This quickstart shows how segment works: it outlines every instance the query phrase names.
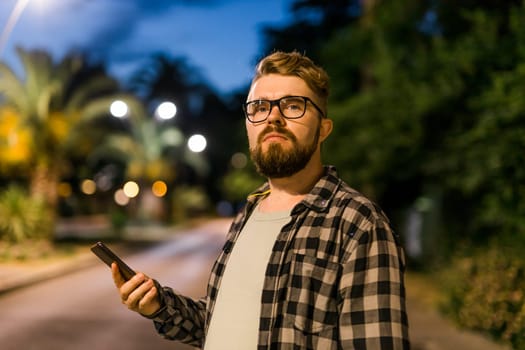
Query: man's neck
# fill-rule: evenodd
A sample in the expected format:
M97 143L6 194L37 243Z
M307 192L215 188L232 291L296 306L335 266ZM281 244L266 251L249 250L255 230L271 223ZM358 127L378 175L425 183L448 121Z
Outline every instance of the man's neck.
M305 168L290 177L282 178L276 178L268 179L270 187L270 194L261 202L259 209L264 212L289 210L302 200L311 190L323 174L324 170L320 163L318 166Z

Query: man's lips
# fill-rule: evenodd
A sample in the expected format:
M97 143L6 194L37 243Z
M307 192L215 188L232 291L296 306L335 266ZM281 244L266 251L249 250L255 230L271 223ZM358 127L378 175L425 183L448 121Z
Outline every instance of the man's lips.
M287 138L287 136L283 134L279 133L278 133L273 132L268 134L263 137L263 141L276 140L286 140Z

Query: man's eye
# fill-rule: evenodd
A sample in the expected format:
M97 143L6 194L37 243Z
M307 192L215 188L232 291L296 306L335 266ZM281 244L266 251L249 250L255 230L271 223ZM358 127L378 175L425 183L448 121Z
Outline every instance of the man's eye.
M292 100L287 100L283 101L284 107L284 109L292 111L296 111L304 109L303 108L303 102L299 100L291 99Z
M268 109L267 104L263 103L257 103L253 105L253 109L255 113L267 112Z

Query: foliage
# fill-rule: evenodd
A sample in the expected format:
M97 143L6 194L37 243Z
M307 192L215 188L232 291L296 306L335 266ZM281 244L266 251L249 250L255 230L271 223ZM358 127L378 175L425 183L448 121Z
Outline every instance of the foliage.
M31 152L30 148L31 142L31 134L29 129L18 122L18 116L15 109L6 106L0 108L0 173L10 174L14 174L18 171L27 167L28 159L30 159Z
M43 197L53 208L57 201L57 185L63 175L72 169L68 161L68 156L77 152L90 151L81 143L88 139L86 133L86 122L107 113L110 102L115 98L118 91L118 84L105 73L103 67L89 63L85 58L72 54L55 63L47 52L41 51L26 51L19 48L17 52L23 67L23 74L18 75L14 70L1 62L0 67L0 93L3 104L3 112L0 116L0 125L12 124L12 115L16 115L16 123L11 127L8 148L0 162L5 167L10 165L8 156L24 142L22 149L26 149L26 157L18 160L29 171L31 195Z
M161 101L168 100L177 104L177 117L186 119L191 124L192 116L199 113L203 106L203 100L207 94L212 93L211 88L206 85L204 79L198 70L189 64L185 58L179 57L173 58L165 54L154 54L151 58L148 64L137 70L132 76L129 82L130 89L150 103L157 104Z
M121 129L109 130L106 135L90 154L90 162L97 163L110 156L121 160L126 166L126 176L133 179L146 179L152 181L160 179L171 180L175 178L177 170L174 162L185 160L180 150L184 144L184 137L178 128L164 124L149 117L140 103L128 101L131 112L122 122L127 126ZM174 152L178 152L175 156Z
M354 186L376 200L391 214L394 208L401 209L408 207L421 193L423 185L423 163L430 145L428 136L435 130L428 130L425 123L441 100L445 100L456 88L455 79L448 79L445 84L442 76L426 70L429 61L427 49L430 39L414 30L422 12L417 5L388 3L374 11L375 21L369 19L358 26L353 26L341 31L325 48L322 61L331 62L325 64L332 79L333 96L330 105L329 115L335 122L334 132L327 141L324 149L327 161L337 165L342 176ZM337 59L343 51L356 53L349 61ZM357 80L340 79L341 76L358 76Z
M312 59L317 60L322 45L341 28L357 20L361 13L360 0L334 0L330 1L308 0L298 0L290 4L290 16L291 20L289 24L283 27L267 26L263 28L263 47L262 54L265 55L276 50L282 50L287 51L296 50L307 53ZM364 4L369 1L363 1Z
M264 179L251 168L233 169L223 178L223 184L225 199L234 202L241 202L245 201L248 194L252 192L264 182Z
M458 108L448 133L443 135L442 146L433 152L433 160L426 165L428 173L440 178L442 185L450 193L457 193L461 199L460 206L470 208L470 219L466 221L468 230L467 235L474 241L485 242L491 235L510 235L523 239L525 235L525 207L520 199L525 192L525 173L522 166L525 155L521 151L525 146L525 106L521 97L525 81L523 71L525 56L519 48L525 44L524 5L509 9L508 18L479 11L470 14L472 29L469 34L448 45L442 45L447 52L458 53L457 57L462 57L462 71L458 69L465 85L455 103ZM465 227L465 217L458 211L449 211L448 217ZM502 48L507 48L505 55L501 55Z
M121 237L124 231L126 225L128 221L128 218L125 212L119 208L115 209L110 212L110 220L112 228L115 233L118 237Z
M286 42L287 38L301 50L305 41L312 37L314 53L307 52L326 68L331 78L331 97L328 114L334 121L334 131L323 147L326 162L335 164L345 180L377 201L393 219L394 227L403 234L403 214L423 198L434 198L432 213L425 213L423 227L434 226L421 232L432 252L425 254L427 267L450 262L450 256L461 253L467 256L449 272L458 278L446 285L453 289L450 297L451 309L458 308L457 318L464 326L485 330L512 343L517 348L523 348L524 303L522 293L524 268L517 253L502 249L502 241L521 247L525 246L525 152L525 104L522 97L525 84L525 2L518 0L504 2L484 1L430 1L408 0L403 2L387 1L362 1L359 18L346 21L346 26L336 28L324 37L325 45L320 45L318 39L324 28L311 20L306 28L318 33L301 41L294 41L295 25L268 34L281 36L270 43ZM294 1L298 8L308 3L313 12L320 1ZM461 250L465 246L487 251L468 257L472 252ZM341 12L348 10L342 2L338 2ZM318 18L323 18L324 12L318 9ZM497 248L490 248L497 241Z
M202 187L192 186L181 186L176 189L176 193L173 197L173 208L174 212L172 215L176 222L181 222L192 216L205 214L209 212L211 205L207 193Z
M205 151L198 154L187 152L184 144L179 147L169 147L164 150L165 159L170 159L176 163L171 168L175 184L180 185L204 186L213 201L219 201L222 196L221 179L228 169L228 165L233 154L240 151L245 144L245 138L242 132L244 119L240 107L244 94L233 94L227 98L216 93L213 88L208 85L197 69L189 64L186 59L179 57L170 57L164 54L154 54L147 66L137 71L132 77L130 87L134 92L143 97L147 106L153 106L164 100L173 101L177 107L177 114L173 120L158 127L161 131L170 128L174 128L186 136L196 133L204 135L207 140L207 147Z
M463 257L457 258L451 268L442 272L443 278L443 289L448 297L443 309L463 327L478 330L511 344L514 349L521 349L525 347L525 265L520 253L513 249L496 245L487 250L479 251L470 258Z
M524 33L524 7L502 7L499 11L463 10L462 22L468 30L449 37L431 35L421 30L421 22L430 9L421 8L421 2L409 2L401 6L392 2L382 2L373 11L374 19L340 31L324 49L323 58L332 76L333 99L330 105L330 116L334 119L335 129L325 148L328 161L335 163L348 181L381 203L390 214L408 207L418 198L425 195L428 188L437 188L443 195L444 218L449 224L449 235L457 237L459 232L464 239L486 241L490 235L503 232L523 233L524 209L519 200L523 191L523 152L516 151L523 148L524 109L519 97L523 84L523 54L522 45ZM360 73L359 86L350 86L340 73L354 74ZM343 52L355 52L357 57L348 61L338 59ZM357 89L356 94L343 94ZM501 55L502 48L507 50L505 55Z
M27 261L36 262L36 261L40 262L56 256L57 254L57 248L53 243L53 242L46 239L27 239L20 242L13 242L5 240L0 240L0 262Z
M336 130L324 148L329 160L339 165L343 176L382 204L390 214L408 207L419 198L428 197L432 192L440 194L439 210L442 222L433 236L439 244L433 246L433 259L425 262L426 266L447 262L443 255L461 251L462 246L480 247L481 251L489 249L489 254L478 253L455 264L449 274L458 277L445 285L451 290L448 307L462 326L488 332L511 343L518 348L523 348L524 313L523 280L524 267L518 254L507 254L489 246L494 243L493 236L522 247L525 242L525 208L521 199L525 193L525 174L523 169L525 142L525 106L521 97L524 85L525 6L502 5L498 10L480 7L460 9L462 31L452 30L446 26L459 25L452 17L439 21L432 34L419 30L425 10L405 3L402 9L392 2L382 2L374 10L374 19L343 31L326 46L323 57L332 76L334 93L330 107ZM356 87L341 77L341 72L361 76ZM357 57L346 62L336 58L344 52L355 52ZM357 91L352 95L344 97L345 91ZM437 246L442 249L436 257ZM443 241L449 249L443 249Z
M47 239L51 238L53 232L49 221L49 209L41 198L37 198L29 197L27 191L17 186L12 186L0 193L0 239L18 243L28 239Z

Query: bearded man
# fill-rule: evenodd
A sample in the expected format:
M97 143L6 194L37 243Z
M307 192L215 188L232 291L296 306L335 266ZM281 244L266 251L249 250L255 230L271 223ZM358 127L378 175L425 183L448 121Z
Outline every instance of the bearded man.
M244 107L251 158L257 169L268 181L248 197L246 204L233 221L225 244L214 266L209 280L207 296L200 300L194 300L178 293L141 273L126 282L120 274L116 264L112 265L113 278L123 301L129 308L152 320L158 332L166 338L180 341L209 350L286 349L409 349L404 280L405 259L399 238L393 231L386 216L379 207L339 178L334 167L322 165L321 144L331 133L333 124L327 113L329 78L324 70L299 52L275 52L259 61Z

